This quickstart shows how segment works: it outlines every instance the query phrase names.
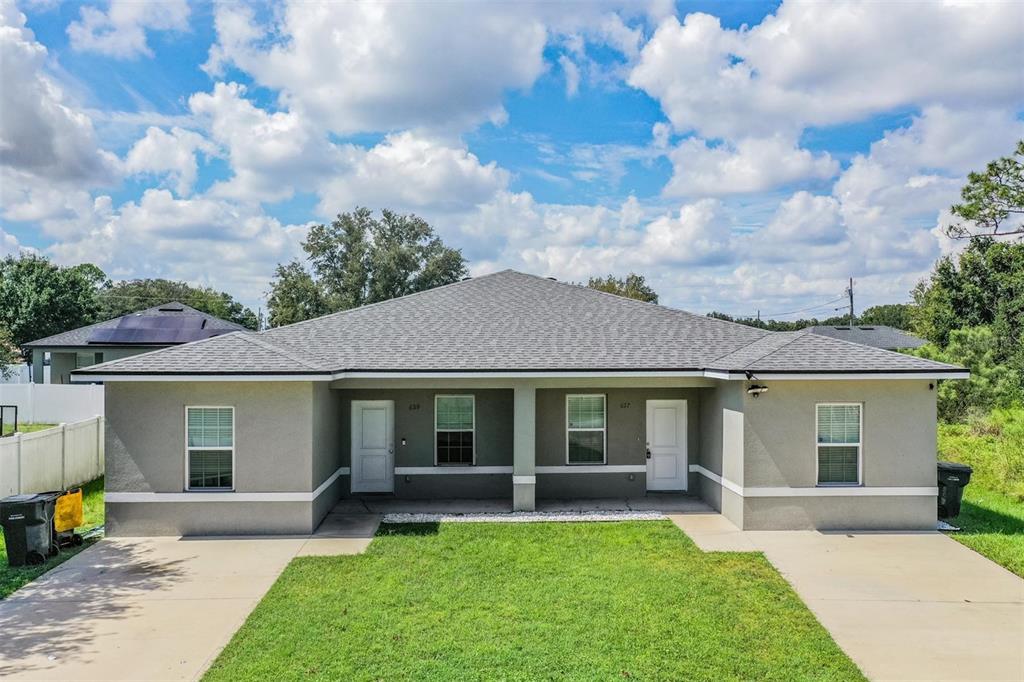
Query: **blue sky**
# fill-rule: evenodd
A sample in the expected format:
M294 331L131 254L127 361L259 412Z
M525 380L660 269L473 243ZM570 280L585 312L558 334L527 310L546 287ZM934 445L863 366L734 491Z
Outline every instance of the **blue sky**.
M462 248L475 275L506 266L577 282L598 274L642 272L671 306L743 314L799 310L828 316L848 277L855 277L861 306L902 300L938 257L957 248L940 234L966 173L1009 151L1024 132L1024 55L1019 41L1024 15L1021 4L857 3L570 3L438 5L292 2L271 5L165 2L66 3L0 0L4 60L0 144L0 254L36 249L62 263L95 262L113 278L168 277L222 288L255 308L261 306L275 265L301 256L300 243L309 225L360 204L425 215L449 244Z

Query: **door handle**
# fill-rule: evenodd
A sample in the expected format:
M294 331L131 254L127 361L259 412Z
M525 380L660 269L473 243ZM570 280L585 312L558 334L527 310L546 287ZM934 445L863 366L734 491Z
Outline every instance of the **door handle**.
M649 459L651 458L652 454L651 455L651 451L648 447L646 450L646 458Z

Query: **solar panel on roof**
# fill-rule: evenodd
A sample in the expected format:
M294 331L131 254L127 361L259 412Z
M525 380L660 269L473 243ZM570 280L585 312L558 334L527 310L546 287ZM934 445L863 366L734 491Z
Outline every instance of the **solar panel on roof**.
M116 327L110 327L94 330L86 343L90 344L165 345L180 344L207 338L231 331L226 329L206 329L205 318L196 315L182 316L131 315L121 319Z

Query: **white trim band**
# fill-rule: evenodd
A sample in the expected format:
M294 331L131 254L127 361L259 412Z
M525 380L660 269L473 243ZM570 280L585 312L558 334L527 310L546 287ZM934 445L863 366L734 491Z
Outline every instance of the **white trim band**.
M536 485L536 476L526 475L518 475L513 477L513 485Z
M743 487L699 465L691 464L689 468L690 472L698 473L737 495L746 498L832 497L933 497L938 495L938 487L901 487L831 486L809 487Z
M195 503L218 502L312 502L323 493L342 476L351 474L349 467L340 467L312 492L204 492L198 491L175 493L135 492L107 492L104 496L105 502L116 503Z
M438 465L440 466L420 467L395 467L395 475L441 475L464 474L513 474L513 466L450 466Z
M635 473L646 472L646 465L562 465L558 466L539 466L535 467L536 473L543 474L567 474L614 473Z

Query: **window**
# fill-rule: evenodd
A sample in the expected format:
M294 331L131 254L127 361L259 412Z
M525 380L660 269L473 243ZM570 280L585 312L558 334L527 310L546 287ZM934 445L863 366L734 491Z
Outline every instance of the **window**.
M186 407L188 473L187 490L233 490L234 430L234 407Z
M606 428L606 400L604 395L568 395L566 412L567 416L567 464L605 464Z
M475 401L473 395L436 395L435 400L435 429L436 465L472 465L474 461Z
M842 403L838 404L817 404L817 484L822 485L860 485L860 474L862 426L861 420L862 405L854 403Z

